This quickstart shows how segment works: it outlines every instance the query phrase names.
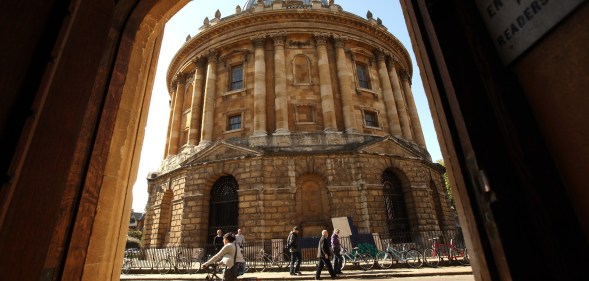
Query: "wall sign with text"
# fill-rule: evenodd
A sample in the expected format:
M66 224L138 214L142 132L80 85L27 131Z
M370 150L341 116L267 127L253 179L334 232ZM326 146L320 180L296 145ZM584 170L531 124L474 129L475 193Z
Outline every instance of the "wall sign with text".
M585 0L476 0L479 11L485 22L491 36L504 64L509 64L573 10Z

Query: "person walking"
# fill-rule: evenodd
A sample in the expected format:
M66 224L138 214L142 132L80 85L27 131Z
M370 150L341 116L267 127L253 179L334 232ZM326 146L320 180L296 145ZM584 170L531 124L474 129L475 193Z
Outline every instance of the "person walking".
M237 232L237 234L235 236L235 243L239 245L241 249L243 249L245 242L245 237L242 233L242 229L238 229Z
M315 280L323 280L320 276L324 266L326 266L329 273L332 279L336 279L336 274L333 269L332 265L329 258L330 258L331 254L328 232L327 230L323 230L322 235L319 241L317 252L318 263L316 272L315 276Z
M225 265L225 269L223 273L223 280L228 281L233 281L237 280L237 273L231 268L240 262L245 263L245 261L241 252L238 245L234 243L235 239L234 233L229 232L222 237L224 246L220 249L218 253L212 257L206 262L202 264L204 268L220 260L220 263Z
M215 254L219 252L220 250L224 245L223 241L224 237L221 229L218 229L217 231L217 235L213 238L213 242L214 252Z
M333 267L335 275L336 274L341 274L342 265L341 244L340 246L339 235L340 229L335 228L333 233L331 237L331 245L334 257L333 261L334 261Z
M302 260L300 249L298 234L299 230L297 226L294 226L292 230L289 234L287 240L287 247L291 253L290 262L290 275L301 275L300 269L300 265Z

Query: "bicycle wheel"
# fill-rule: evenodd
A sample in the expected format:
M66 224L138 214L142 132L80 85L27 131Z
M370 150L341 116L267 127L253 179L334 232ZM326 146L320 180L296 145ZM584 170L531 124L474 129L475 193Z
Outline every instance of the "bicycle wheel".
M129 274L130 271L132 267L133 262L130 260L128 260L123 263L122 270L121 270L123 274Z
M422 266L423 262L423 255L418 251L414 249L411 249L403 253L403 258L408 265L413 268L418 268Z
M191 272L197 273L201 271L202 264L203 262L199 259L197 258L196 260L195 258L191 264Z
M245 265L244 272L248 272L249 268L250 270L251 263L249 259L244 257L245 263Z
M183 274L184 274L188 273L191 267L191 263L189 259L185 257L184 257L177 260L176 268L178 273Z
M367 253L362 253L357 257L359 264L360 267L364 270L368 270L372 268L374 264L374 260L375 261L373 256Z
M393 262L392 256L389 252L385 251L381 251L376 254L376 260L380 268L386 269L391 267Z
M463 265L469 265L470 263L469 254L468 256L467 249L465 248L457 248L455 252L453 253L455 258L457 262Z
M267 262L265 258L257 258L259 259L255 260L255 268L257 272L263 272L266 268L266 266Z
M171 262L167 259L161 259L156 265L156 267L159 273L162 274L166 274L171 271L172 267L172 266Z
M345 255L342 255L341 270L343 270L346 264L347 259Z
M285 265L288 266L290 260L289 256L285 253L280 253L282 254L279 254L274 258L273 263L274 264L279 268L281 268L285 266Z
M441 258L440 257L432 248L428 248L424 250L423 257L424 257L424 261L428 266L433 267L437 267L439 263Z

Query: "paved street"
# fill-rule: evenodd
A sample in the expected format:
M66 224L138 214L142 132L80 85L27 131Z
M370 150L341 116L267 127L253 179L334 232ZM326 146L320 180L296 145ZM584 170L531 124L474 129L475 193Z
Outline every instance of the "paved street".
M474 280L470 266L444 266L436 268L423 267L418 269L403 268L385 269L387 270L375 269L366 271L360 270L351 270L347 271L338 279L353 280L385 280L395 278L403 278L403 280L443 280L470 281ZM314 280L314 272L311 270L305 270L301 276L291 276L286 272L263 272L247 273L238 279L251 281L256 280ZM131 280L135 281L144 280L205 280L206 274L202 273L196 274L136 274L122 275L120 280ZM328 273L324 270L323 274L324 280L329 280Z

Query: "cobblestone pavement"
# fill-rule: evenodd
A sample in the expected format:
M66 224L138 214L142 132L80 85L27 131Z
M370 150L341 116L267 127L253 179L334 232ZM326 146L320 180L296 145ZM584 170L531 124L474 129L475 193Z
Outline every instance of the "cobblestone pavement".
M345 271L337 279L374 279L389 278L430 276L449 275L472 275L472 270L470 266L446 266L437 268L423 267L418 269L406 268L382 269L374 269L366 271L360 270L353 270ZM249 281L258 280L314 280L314 271L310 269L303 271L303 275L297 276L292 276L287 272L249 272L237 279L239 280ZM188 274L165 274L165 275L154 273L156 274L135 274L121 275L121 280L131 280L135 281L146 280L205 280L206 273ZM327 271L324 270L322 276L324 280L330 280Z

